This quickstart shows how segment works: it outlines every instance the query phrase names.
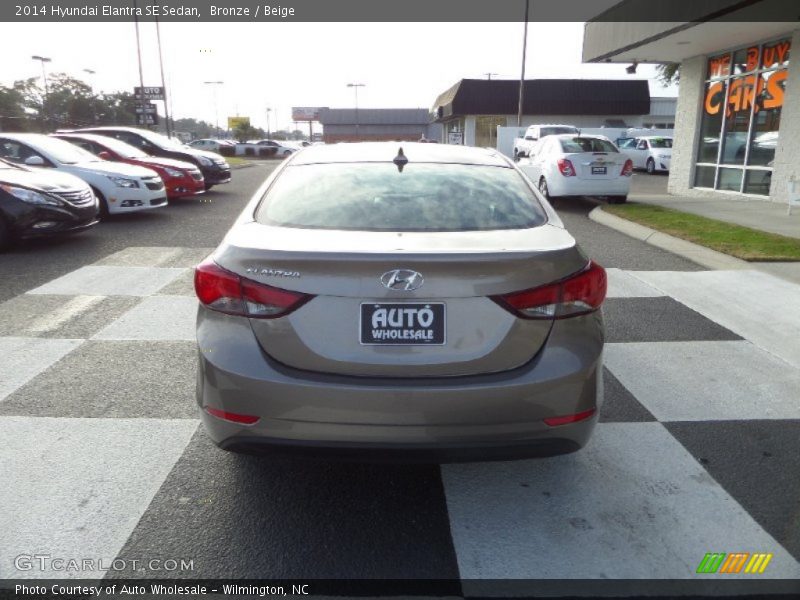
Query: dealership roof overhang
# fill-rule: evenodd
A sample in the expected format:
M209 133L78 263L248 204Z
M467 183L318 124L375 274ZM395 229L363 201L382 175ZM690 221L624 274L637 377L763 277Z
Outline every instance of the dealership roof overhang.
M691 57L712 54L746 44L782 36L800 27L800 12L793 0L695 0L691 2L677 2L673 0L648 0L648 13L642 16L642 21L634 21L635 13L642 5L635 0L625 0L599 15L596 21L587 22L584 29L583 62L653 63L678 62ZM679 16L685 19L674 20Z
M648 83L644 80L539 79L524 81L523 100L523 115L644 115L650 112L650 99ZM456 116L477 115L508 115L517 114L519 97L519 80L462 79L439 96L434 103L433 110L440 122Z

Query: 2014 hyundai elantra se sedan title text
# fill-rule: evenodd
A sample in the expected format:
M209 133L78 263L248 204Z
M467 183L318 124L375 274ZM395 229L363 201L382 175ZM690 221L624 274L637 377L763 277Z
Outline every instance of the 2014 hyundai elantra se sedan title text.
M197 399L208 435L222 448L236 450L298 451L322 456L351 455L363 460L388 457L404 460L483 460L559 454L577 450L587 442L597 419L604 335L600 307L606 295L606 271L585 256L550 205L511 161L494 151L456 146L390 142L315 146L302 150L283 163L260 188L218 248L195 271L195 287L200 303L197 325L199 356Z

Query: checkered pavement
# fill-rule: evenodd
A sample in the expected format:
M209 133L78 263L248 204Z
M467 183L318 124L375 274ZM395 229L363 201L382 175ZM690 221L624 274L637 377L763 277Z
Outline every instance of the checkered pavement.
M131 247L0 304L0 508L0 577L160 576L153 572L81 573L15 570L15 555L42 553L64 557L193 559L195 571L178 575L199 577L567 578L696 578L695 569L706 552L770 552L775 555L762 578L800 578L800 479L797 468L800 439L800 287L755 271L646 272L609 269L610 291L606 305L605 402L593 440L579 453L550 459L436 466L299 464L226 454L213 447L198 426L195 402L194 300L190 270L210 248Z

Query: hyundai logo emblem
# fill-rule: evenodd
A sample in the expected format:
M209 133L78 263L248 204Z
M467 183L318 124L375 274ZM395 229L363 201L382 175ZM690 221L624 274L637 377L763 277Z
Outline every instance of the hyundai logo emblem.
M383 286L391 290L410 291L416 290L422 286L424 282L423 276L419 273L415 271L406 269L398 269L385 272L380 279Z

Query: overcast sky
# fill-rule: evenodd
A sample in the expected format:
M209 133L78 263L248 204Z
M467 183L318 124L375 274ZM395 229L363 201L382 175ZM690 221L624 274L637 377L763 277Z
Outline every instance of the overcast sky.
M228 115L248 115L255 126L266 127L266 107L273 108L270 130L291 125L291 106L353 107L354 91L346 87L347 82L365 83L359 90L359 106L365 108L406 107L431 107L437 95L462 78L482 78L491 72L493 78L519 79L524 25L517 23L161 23L161 33L168 90L176 117L192 116L214 123L215 115L213 87L202 82L222 79L216 100L221 127ZM18 79L42 75L33 54L53 58L47 66L49 72L65 72L85 79L98 91L130 90L139 83L134 23L30 23L14 24L2 23L4 55L0 67L0 84L9 85ZM581 64L583 23L533 23L529 24L526 78L652 78L655 67L641 64L635 76L626 75L623 64ZM152 23L140 24L145 85L160 85L155 29ZM651 95L674 96L677 92L651 81ZM83 72L84 68L96 71L94 77Z

